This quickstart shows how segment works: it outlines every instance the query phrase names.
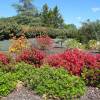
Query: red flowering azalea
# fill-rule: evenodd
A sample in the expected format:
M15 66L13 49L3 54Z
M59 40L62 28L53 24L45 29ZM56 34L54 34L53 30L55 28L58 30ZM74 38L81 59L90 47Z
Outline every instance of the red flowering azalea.
M61 57L60 58L60 54L53 54L55 55L50 55L46 57L43 61L46 65L46 63L52 66L59 67L61 66L63 61Z
M45 56L45 55L42 51L35 49L30 49L32 50L26 49L28 50L24 50L21 54L16 57L16 61L23 61L30 64L41 65L41 61Z
M45 62L48 63L48 64L53 66L55 67L59 67L61 66L68 70L70 72L76 75L80 75L84 67L87 66L89 68L100 68L100 62L98 62L99 58L100 60L99 55L95 55L90 53L87 53L77 49L72 49L74 50L67 50L63 53L61 54L57 54L49 55L46 59L45 57L44 64Z
M96 54L96 59L99 63L100 61L100 54Z
M0 62L2 62L4 64L8 64L9 63L9 59L8 58L5 54L0 52Z
M52 47L53 41L48 35L43 35L36 37L36 40L41 49L50 49Z

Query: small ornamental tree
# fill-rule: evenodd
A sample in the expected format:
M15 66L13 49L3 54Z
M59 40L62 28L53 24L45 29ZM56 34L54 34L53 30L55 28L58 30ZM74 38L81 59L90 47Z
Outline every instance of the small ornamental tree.
M50 49L51 48L53 44L53 40L47 35L40 35L42 36L37 36L36 39L37 44L38 44L40 49L45 50L46 49Z
M9 52L12 53L18 53L23 50L27 48L28 48L29 44L28 40L27 39L24 35L20 36L19 38L13 37L11 46L9 48Z

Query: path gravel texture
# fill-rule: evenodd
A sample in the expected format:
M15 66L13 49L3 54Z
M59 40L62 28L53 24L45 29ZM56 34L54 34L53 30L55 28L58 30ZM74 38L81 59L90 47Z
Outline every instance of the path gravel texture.
M2 99L0 100L42 100L39 96L35 95L36 94L26 88L24 87L21 88L17 90L16 90L9 95L7 95L9 96Z
M40 97L36 95L36 94L24 87L23 87L21 88L17 90L16 90L9 95L7 95L9 96L2 99L0 100L45 100ZM100 89L92 87L88 87L85 95L80 98L79 100L100 100Z
M81 97L81 99L79 100L100 100L100 89L92 87L88 87L85 95Z

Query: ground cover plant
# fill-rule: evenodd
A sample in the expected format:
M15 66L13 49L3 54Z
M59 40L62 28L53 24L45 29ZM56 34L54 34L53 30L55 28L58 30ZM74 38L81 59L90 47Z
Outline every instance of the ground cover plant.
M41 66L41 68L38 68L35 74L34 76L33 74L33 78L32 78L29 83L31 84L33 90L34 90L38 93L42 95L45 94L48 100L48 98L62 99L67 100L65 99L70 99L80 97L80 95L83 95L85 90L85 85L84 83L79 77L68 74L68 72L62 68L58 68L58 69L50 67L51 66L45 65L47 66Z
M10 93L15 89L16 89L16 84L17 86L18 81L26 81L26 79L30 78L34 72L35 71L32 65L27 64L23 63L19 63L15 65L15 70L11 71L7 71L1 68L0 69L0 96L6 96Z
M62 68L59 69L53 68L48 65L41 66L41 68L36 68L31 65L27 64L23 62L15 65L15 69L14 71L6 72L4 70L0 69L0 75L1 73L0 80L0 94L1 96L5 96L7 95L16 88L16 85L18 81L22 81L27 85L31 87L31 88L37 92L37 94L42 95L46 94L47 97L64 99L69 98L67 99L74 98L78 97L84 94L85 90L85 84L83 80L79 77L68 74L69 73Z

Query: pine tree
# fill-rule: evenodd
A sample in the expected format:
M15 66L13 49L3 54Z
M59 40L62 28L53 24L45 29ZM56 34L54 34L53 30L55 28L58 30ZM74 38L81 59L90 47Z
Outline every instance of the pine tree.
M59 14L59 10L57 6L55 6L53 10L53 15L54 13L53 19L53 23L55 28L59 28L63 27L63 19L60 13Z
M46 3L43 7L43 9L41 15L42 20L43 24L43 26L51 27L56 28L62 28L63 26L63 19L59 12L58 8L56 5L53 9L49 9L48 5Z
M32 4L32 0L19 0L19 4L13 4L13 5L18 13L18 14L31 16L35 16L37 12L37 11L36 7Z
M43 23L43 26L47 26L48 24L48 17L49 9L47 4L44 4L43 7L41 14L41 18Z

